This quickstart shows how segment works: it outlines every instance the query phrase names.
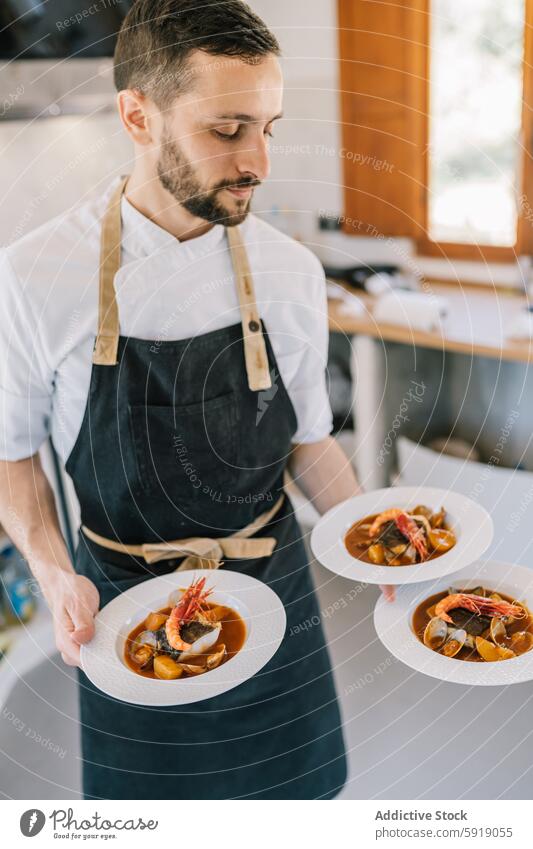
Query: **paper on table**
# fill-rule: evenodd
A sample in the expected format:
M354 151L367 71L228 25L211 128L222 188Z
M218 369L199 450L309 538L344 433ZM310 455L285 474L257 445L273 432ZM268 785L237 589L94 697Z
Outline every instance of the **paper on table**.
M512 339L528 339L533 337L533 314L525 310L516 316L507 329L506 333L506 337Z
M338 309L340 313L360 316L364 314L366 309L364 304L358 296L347 289L333 282L327 281L327 295L330 300L341 302Z
M397 324L411 328L429 332L441 329L441 324L448 312L448 301L445 297L418 292L402 290L394 290L381 295L376 302L373 312L374 319L379 322Z

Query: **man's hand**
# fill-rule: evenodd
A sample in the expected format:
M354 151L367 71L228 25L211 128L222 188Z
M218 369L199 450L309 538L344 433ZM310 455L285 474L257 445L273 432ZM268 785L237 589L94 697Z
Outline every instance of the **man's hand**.
M289 458L289 471L294 483L314 506L321 515L340 502L363 493L365 489L358 483L352 465L334 437L329 436L319 442L294 445ZM387 601L392 603L395 599L395 586L381 585L381 589Z
M391 602L395 601L395 585L380 585L380 588L387 602Z
M95 585L88 579L77 574L73 569L61 530L53 492L47 477L44 473L39 455L16 461L0 461L0 522L6 533L25 558L40 586L53 615L56 644L65 662L70 665L80 665L80 645L90 640L94 634L94 616L99 608L99 594Z
M66 572L62 571L45 594L53 616L56 645L61 654L63 661L69 666L80 666L80 645L91 640L95 633L94 618L99 608L99 593L94 583L84 576L79 575L74 572Z

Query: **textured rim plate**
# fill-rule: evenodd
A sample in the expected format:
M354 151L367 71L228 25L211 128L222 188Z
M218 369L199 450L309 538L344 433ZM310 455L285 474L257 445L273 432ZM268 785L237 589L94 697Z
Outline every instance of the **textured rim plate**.
M112 600L95 617L96 630L95 637L88 643L81 646L81 664L86 676L103 692L118 699L136 704L159 706L185 705L222 694L249 679L267 663L279 648L286 629L286 615L281 600L267 585L245 574L221 569L207 572L203 570L191 570L171 573L142 582ZM127 634L151 612L166 605L169 593L177 587L186 587L197 577L207 577L207 585L214 588L210 601L230 606L242 616L246 625L246 637L244 645L236 655L217 668L200 676L183 680L165 681L144 678L129 668L123 659L123 651Z
M418 604L428 597L448 587L450 581L443 580L410 587L401 587L397 592L396 602L391 603L379 598L374 611L374 623L378 636L390 653L414 670L445 681L469 685L505 685L533 680L533 650L521 656L502 661L481 663L462 661L440 655L424 646L413 632L411 624L413 614ZM527 606L533 609L533 569L500 561L477 561L454 575L453 584L466 588L472 588L480 584L488 586L495 591L503 592L526 602Z
M345 578L371 584L396 585L415 583L431 580L456 572L483 555L491 543L494 531L492 519L486 510L468 497L450 490L438 488L413 486L409 487L391 487L370 491L342 502L324 514L312 530L310 544L314 555L327 569ZM446 509L448 523L456 532L457 542L453 549L428 562L400 567L377 566L352 557L344 545L344 535L355 522L367 516L401 505L412 506L425 503L436 511L442 506Z

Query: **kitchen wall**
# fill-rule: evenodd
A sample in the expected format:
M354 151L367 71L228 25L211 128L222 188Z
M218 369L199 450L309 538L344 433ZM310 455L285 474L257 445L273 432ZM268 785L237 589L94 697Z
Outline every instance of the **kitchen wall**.
M84 198L92 192L101 190L114 175L131 167L131 149L115 112L110 60L60 62L36 61L12 62L0 70L0 89L3 106L0 123L0 244L9 243Z

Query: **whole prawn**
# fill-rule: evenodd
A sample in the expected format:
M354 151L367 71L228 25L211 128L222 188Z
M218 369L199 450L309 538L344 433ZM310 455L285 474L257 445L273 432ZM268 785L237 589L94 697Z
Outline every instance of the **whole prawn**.
M499 616L511 616L518 619L527 615L524 609L520 606L506 601L487 598L473 594L461 593L457 593L446 596L440 600L435 607L435 616L453 625L453 621L446 611L458 608L464 608L478 615Z
M427 558L428 552L424 536L424 529L418 526L409 514L405 511L399 508L392 508L381 513L375 518L370 527L368 532L370 537L375 537L382 526L385 522L394 521L398 529L409 541L413 545L423 561Z
M206 578L204 577L194 581L183 594L179 602L172 610L165 623L165 630L167 639L171 647L178 651L184 651L190 649L192 644L185 642L180 635L180 629L187 622L192 620L196 612L200 610L207 597L212 593L212 589L204 590Z

